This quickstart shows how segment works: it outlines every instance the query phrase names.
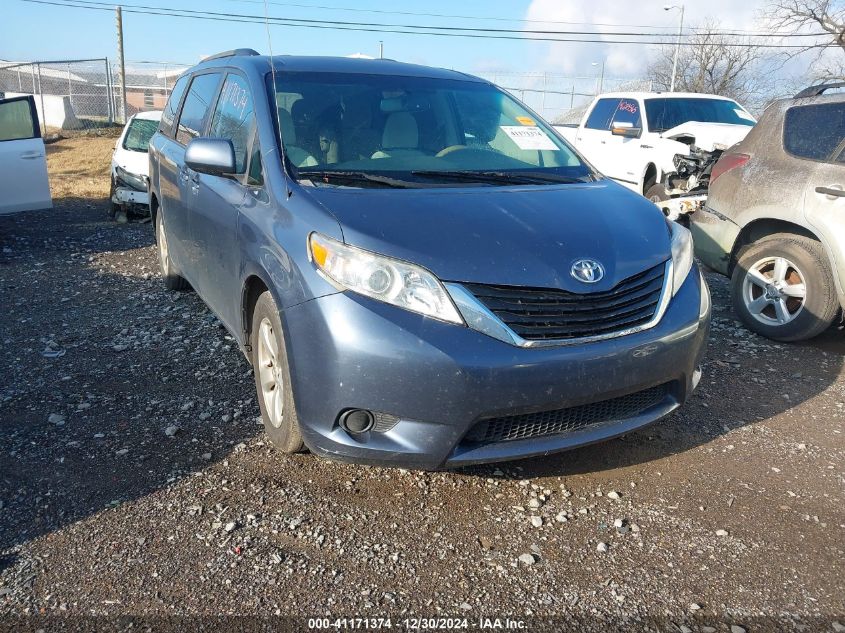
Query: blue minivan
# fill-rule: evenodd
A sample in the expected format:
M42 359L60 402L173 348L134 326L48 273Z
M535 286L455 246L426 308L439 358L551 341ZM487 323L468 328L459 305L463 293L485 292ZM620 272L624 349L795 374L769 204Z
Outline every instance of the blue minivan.
M457 72L381 60L308 57L264 57L246 48L213 56L186 72L176 83L150 146L150 202L163 277L168 289L193 288L228 328L253 366L259 405L268 436L284 453L309 449L318 455L357 462L433 469L543 455L618 436L656 421L681 406L696 387L709 330L710 295L693 258L690 232L665 218L655 205L602 176L531 110L489 82Z

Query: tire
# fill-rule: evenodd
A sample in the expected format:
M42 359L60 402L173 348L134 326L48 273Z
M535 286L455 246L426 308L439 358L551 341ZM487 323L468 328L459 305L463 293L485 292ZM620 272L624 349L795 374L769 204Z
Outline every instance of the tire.
M831 326L839 310L839 305L829 260L820 243L804 236L781 234L765 238L742 249L731 277L731 291L734 308L747 328L767 338L784 342L796 342L813 338Z
M671 199L664 185L660 184L653 184L646 192L645 197L651 201L657 203Z
M295 406L283 332L278 309L271 294L266 290L257 300L253 313L250 340L257 397L265 430L267 435L276 448L287 454L301 452L304 447Z
M178 274L169 255L169 250L167 246L167 240L162 212L160 208L156 216L156 240L162 277L165 287L169 290L184 290L190 287L185 279Z
M111 180L109 196L109 201L108 199L109 206L108 217L113 220L120 209L120 205L117 204L112 201L115 193L115 184L114 177L112 177Z

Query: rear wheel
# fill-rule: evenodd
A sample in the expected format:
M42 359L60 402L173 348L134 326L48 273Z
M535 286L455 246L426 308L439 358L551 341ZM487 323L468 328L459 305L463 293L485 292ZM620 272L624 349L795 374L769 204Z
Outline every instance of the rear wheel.
M255 381L260 409L265 430L272 443L284 453L294 453L302 451L304 447L295 406L283 333L278 309L271 294L267 290L258 298L253 312L251 336L252 358Z
M752 244L741 251L731 279L733 305L744 324L754 332L778 341L791 342L809 339L819 334L831 325L839 309L830 263L820 243L806 237L794 235L775 235Z
M163 279L166 288L170 290L183 290L188 288L188 284L186 280L177 273L170 257L168 244L163 215L160 209L156 216L156 237L160 266Z

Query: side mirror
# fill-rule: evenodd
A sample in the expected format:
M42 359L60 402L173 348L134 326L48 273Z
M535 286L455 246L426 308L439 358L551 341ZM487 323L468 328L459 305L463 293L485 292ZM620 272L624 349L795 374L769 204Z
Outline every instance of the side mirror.
M643 128L635 127L629 122L621 122L613 121L611 128L612 135L628 138L639 138Z
M185 164L196 172L216 176L222 176L236 173L236 163L233 145L230 140L214 138L195 138L188 143L185 154Z

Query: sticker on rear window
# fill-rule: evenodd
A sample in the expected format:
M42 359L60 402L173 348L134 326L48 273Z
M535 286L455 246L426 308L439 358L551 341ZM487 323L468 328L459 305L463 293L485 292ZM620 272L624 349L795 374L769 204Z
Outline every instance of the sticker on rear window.
M545 132L538 127L534 126L501 126L502 131L509 136L520 149L525 150L549 150L556 151L558 148Z

